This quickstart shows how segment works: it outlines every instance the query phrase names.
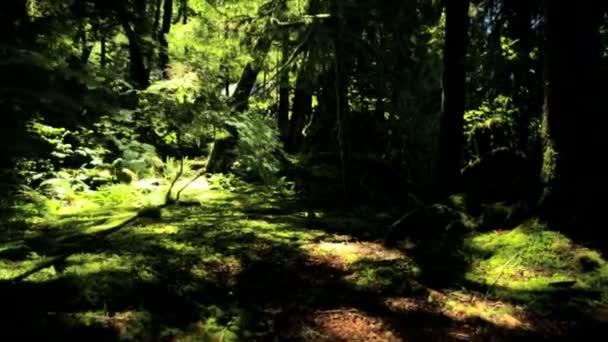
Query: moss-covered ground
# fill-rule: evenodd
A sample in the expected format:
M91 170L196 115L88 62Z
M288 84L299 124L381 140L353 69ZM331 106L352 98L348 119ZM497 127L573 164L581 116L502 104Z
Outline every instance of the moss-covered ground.
M441 234L426 243L402 243L390 248L381 242L392 216L364 210L352 212L317 212L314 219L287 195L279 191L243 184L236 186L202 180L183 194L183 203L165 206L155 215L138 215L142 206L157 205L163 191L149 193L144 201L127 188L108 190L114 196L131 196L118 202L132 205L112 206L90 199L55 208L53 212L7 221L0 247L0 295L2 299L1 340L26 340L37 339L93 341L134 340L217 341L355 341L466 340L493 341L526 339L553 340L600 332L608 318L608 265L599 252L581 246L532 219L518 226L456 236Z

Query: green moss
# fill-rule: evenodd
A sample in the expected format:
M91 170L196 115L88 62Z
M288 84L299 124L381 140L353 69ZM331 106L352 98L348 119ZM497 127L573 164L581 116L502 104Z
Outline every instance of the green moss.
M608 292L608 283L605 282L608 277L606 263L598 252L577 245L560 233L548 230L535 221L530 221L510 231L493 231L472 237L465 242L469 252L476 256L471 263L471 270L465 275L468 280L492 286L498 286L497 295L508 297L517 297L521 299L530 300L538 293L555 291L555 284L562 282L572 283L572 287L582 290L601 290L604 294Z
M454 194L448 197L447 203L448 205L456 210L464 212L468 211L467 210L467 202L466 198L464 194Z
M541 172L541 177L542 181L546 183L550 183L555 177L556 169L558 154L555 150L552 143L550 144L546 144L545 148L543 152L543 162Z
M381 293L386 292L390 292L394 294L403 294L411 289L409 280L419 275L420 270L412 263L404 259L379 261L375 260L363 259L355 262L352 267L354 272L346 277L347 281L353 284L356 288L360 290Z

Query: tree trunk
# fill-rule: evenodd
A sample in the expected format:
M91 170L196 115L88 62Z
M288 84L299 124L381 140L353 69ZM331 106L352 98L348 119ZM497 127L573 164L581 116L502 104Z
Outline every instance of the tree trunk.
M248 104L249 96L255 84L258 75L261 69L262 64L267 54L271 44L269 37L260 37L255 48L255 57L254 61L247 64L242 72L240 80L234 93L230 101L233 110L240 112L246 111L248 108Z
M107 62L107 45L106 47L107 39L105 33L102 33L100 45L101 45L100 58L100 65L103 70L106 66Z
M302 146L303 138L302 132L307 121L311 115L312 107L312 94L309 83L307 80L307 68L303 65L299 73L294 94L294 100L292 110L292 116L289 122L288 131L285 148L288 153L294 154L300 151Z
M518 61L517 70L515 74L515 104L519 110L519 114L516 119L516 125L518 132L520 149L529 152L528 141L530 133L529 129L532 116L530 105L531 100L530 95L533 84L530 74L530 69L532 66L532 61L530 57L530 39L533 35L532 28L532 5L530 1L518 1L508 2L513 8L513 22L516 32L516 39L518 39Z
M467 43L468 17L469 2L465 0L452 0L446 2L446 32L444 56L443 97L442 108L443 112L440 124L438 173L440 192L446 194L458 191L459 187L464 138L463 133L465 98L465 59Z
M597 158L605 153L603 146L603 126L598 123L607 114L601 100L600 84L601 52L599 34L601 15L598 2L590 1L581 6L563 2L546 0L545 4L545 39L546 45L545 68L545 108L543 118L543 169L541 175L544 187L541 205L548 217L557 223L565 224L572 228L586 228L599 218L604 209L593 199L605 196L606 186L605 176L607 171L602 162L597 162Z
M290 96L289 87L289 69L283 66L283 70L280 75L279 84L279 105L277 122L282 141L285 143L287 142L289 125L289 94ZM289 42L288 34L284 33L282 41L282 64L287 63L289 58L289 53L288 40Z
M161 31L159 34L159 43L160 47L159 56L159 66L162 72L163 79L169 79L169 61L168 42L166 36L170 32L172 15L173 5L173 0L164 0L163 7L163 18L161 27Z
M121 22L122 26L129 41L129 75L134 86L138 89L145 89L149 84L149 71L144 58L144 53L138 36L134 30L133 30L128 22Z
M240 80L234 93L229 102L234 112L245 112L248 108L248 100L254 86L259 73L264 59L270 48L271 42L268 37L261 37L258 41L255 49L256 55L254 61L247 64L242 72ZM208 167L210 173L223 173L228 172L230 167L237 157L236 149L238 142L238 132L234 126L226 126L226 130L230 133L231 137L223 140L221 143L217 139L214 149L209 158Z
M134 86L138 89L145 89L149 84L149 60L151 47L147 40L150 36L150 28L147 21L146 12L146 0L136 0L134 4L135 16L133 27L126 11L122 6L118 5L114 8L117 12L119 20L129 42L129 70L130 78Z
M337 29L336 36L334 40L335 54L334 68L335 76L336 110L336 114L338 133L338 143L342 173L342 181L344 204L346 207L350 206L351 200L351 191L350 187L351 179L351 159L350 114L348 99L348 75L346 65L346 51L344 46L345 24L342 20L337 23ZM334 12L338 17L342 17L342 8L338 0L334 0Z
M161 8L162 0L156 0L155 5L155 11L153 27L153 32L158 32L159 24L160 26Z

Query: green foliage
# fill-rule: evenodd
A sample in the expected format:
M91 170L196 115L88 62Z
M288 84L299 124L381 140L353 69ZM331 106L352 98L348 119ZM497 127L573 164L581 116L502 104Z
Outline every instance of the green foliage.
M513 103L512 99L504 95L500 95L490 100L484 101L478 108L469 110L466 111L464 116L465 124L465 132L469 133L479 125L489 125L492 119L496 119L503 120L512 125L517 110Z
M245 176L250 177L258 178L266 182L276 181L280 166L280 162L279 157L282 152L282 144L280 140L274 123L260 113L256 112L246 112L244 113L234 113L227 121L228 124L236 128L239 134L239 158L233 167L234 171Z
M518 58L518 54L515 48L518 43L518 40L511 39L505 36L501 36L500 38L501 50L503 58L504 58L508 61L512 61L517 59Z
M511 98L501 95L496 97L491 101L484 101L479 108L471 110L467 110L464 115L464 128L467 141L466 151L469 159L467 162L472 162L486 154L494 150L501 148L514 148L518 147L515 142L515 122L518 111Z

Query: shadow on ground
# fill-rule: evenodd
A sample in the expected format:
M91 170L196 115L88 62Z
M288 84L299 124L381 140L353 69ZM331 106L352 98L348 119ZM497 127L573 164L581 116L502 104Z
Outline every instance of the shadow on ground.
M599 332L602 327L591 320L578 319L579 324L557 331L530 326L504 328L481 318L455 317L446 313L425 283L446 286L460 283L462 279L448 274L462 274L466 265L465 258L447 247L455 244L420 245L419 249L406 251L418 265L405 265L410 260L360 258L348 263L336 262L332 254L312 258L309 247L327 240L336 243L375 240L369 225L382 225L381 221L340 220L336 214L310 221L291 207L282 212L279 208L250 209L256 205L250 202L247 210L235 198L204 202L202 206L175 206L164 208L160 219L138 218L118 226L78 233L77 228L64 230L65 236L54 231L0 250L3 279L0 283L0 293L2 304L0 338L106 341L125 340L268 341L314 341L383 340L387 341L534 340L568 339L581 333ZM103 222L93 216L90 227ZM557 297L549 296L547 302L555 301ZM386 279L385 285L378 283L378 279ZM440 277L445 283L433 283Z

